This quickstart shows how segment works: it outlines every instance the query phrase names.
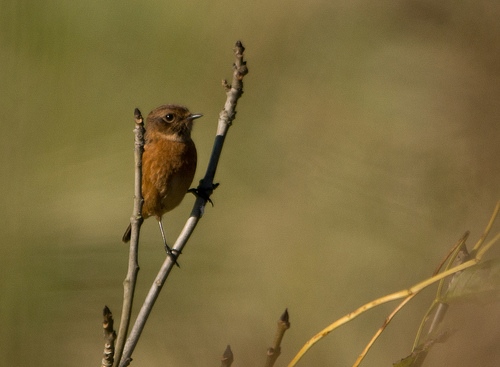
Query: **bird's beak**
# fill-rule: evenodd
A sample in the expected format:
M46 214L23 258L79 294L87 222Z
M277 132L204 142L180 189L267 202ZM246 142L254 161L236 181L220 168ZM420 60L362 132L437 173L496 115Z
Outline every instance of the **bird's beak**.
M188 119L191 120L197 119L203 116L202 114L192 114L190 115L189 115Z

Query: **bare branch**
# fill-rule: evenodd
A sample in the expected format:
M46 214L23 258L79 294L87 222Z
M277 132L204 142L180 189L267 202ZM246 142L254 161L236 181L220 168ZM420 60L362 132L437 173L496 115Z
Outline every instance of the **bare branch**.
M129 255L128 272L123 284L124 288L124 295L120 325L117 342L114 367L117 367L121 359L130 322L135 288L139 269L138 258L138 251L140 228L143 222L142 211L143 202L142 191L142 158L145 143L144 136L145 131L143 118L140 111L137 107L134 112L135 122L135 127L134 131L135 137L135 149L134 153L135 161L135 190L133 214L131 218L131 233Z
M281 342L283 338L284 334L290 327L289 316L288 311L286 308L284 312L281 316L277 324L277 330L275 338L272 347L269 348L267 352L267 357L265 367L272 367L281 353Z
M208 199L212 193L214 188L214 178L224 142L224 140L228 130L236 116L236 107L238 100L243 95L243 77L249 72L243 57L245 49L240 41L237 41L234 49L235 59L233 66L233 76L231 86L224 79L223 86L227 97L224 107L219 115L217 133L209 163L204 177L200 182L198 189L198 193L206 199ZM201 216L203 213L201 210L206 203L205 199L203 206L194 207L200 210L193 214L197 214Z

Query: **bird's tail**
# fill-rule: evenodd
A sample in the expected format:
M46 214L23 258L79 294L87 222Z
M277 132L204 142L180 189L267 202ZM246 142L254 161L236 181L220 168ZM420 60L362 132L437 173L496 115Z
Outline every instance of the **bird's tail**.
M129 224L122 238L122 241L125 243L129 242L131 237L131 224Z

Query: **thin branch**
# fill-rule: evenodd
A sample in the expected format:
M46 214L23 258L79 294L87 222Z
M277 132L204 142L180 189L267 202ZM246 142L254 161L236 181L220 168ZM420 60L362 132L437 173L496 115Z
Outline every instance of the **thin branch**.
M203 215L206 204L210 199L212 193L216 186L213 181L227 131L235 117L236 111L236 105L243 92L243 78L248 72L243 56L244 48L239 40L234 49L236 60L233 66L233 78L231 87L226 82L226 93L227 97L224 109L220 114L219 119L217 133L206 173L196 190L197 197L189 218L174 245L173 248L177 254L181 254L183 249L194 230L199 220ZM135 348L156 300L175 262L170 255L166 259L162 265L138 315L135 323L126 342L124 350L119 366L122 367L128 366L131 360L131 356Z
M115 345L116 333L114 329L114 321L110 310L106 305L103 311L103 321L104 337L105 343L103 356L102 363L101 367L112 367L113 361L115 350Z
M418 294L416 293L410 295L403 300L391 313L386 319L381 327L377 331L366 346L359 356L353 365L353 367L358 367L362 361L365 357L369 350L381 334L392 320L399 311L412 299Z
M273 367L277 359L281 353L281 342L283 338L285 333L290 327L289 316L288 311L286 308L284 312L278 321L277 326L277 330L275 338L272 347L269 348L267 352L267 356L266 360L265 367Z
M439 282L436 293L436 296L423 318L416 335L412 350L413 352L419 345L422 334L432 312L434 312L434 316L430 326L427 331L427 335L431 333L437 323L440 323L447 309L442 302L443 289L445 281L444 279ZM446 259L442 261L440 267L448 259L448 263L444 270L447 270L454 265L461 264L470 259L470 256L464 256L460 258L459 254L463 252L467 253L466 245L465 243L469 235L469 231L466 231L462 237L453 247L450 251ZM455 273L449 283L456 277L459 273ZM440 268L436 268L434 275L439 272ZM458 258L458 263L454 264L454 263Z
M489 241L486 245L483 246L478 250L476 258L480 260L484 255L492 246L493 244L499 240L500 240L500 233L497 233L493 239Z
M488 235L492 227L494 222L500 211L500 199L496 204L494 211L486 228L478 242L476 243L471 252L473 256L475 256L475 252L480 250L482 245L484 241ZM482 254L486 251L482 251L480 256L482 256Z
M143 204L142 189L142 157L144 150L145 141L144 136L145 131L143 118L140 111L137 107L134 112L135 122L135 127L134 131L135 137L135 148L134 152L135 162L135 192L133 213L131 219L131 233L129 253L128 272L123 284L124 288L124 295L120 325L117 342L115 360L113 367L117 367L121 359L130 323L132 309L136 283L139 270L138 257L138 252L140 228L143 222L142 211Z
M212 152L204 178L200 182L198 189L205 197L209 197L213 191L214 187L214 178L224 142L224 140L228 130L236 116L236 108L238 100L243 95L243 78L249 72L244 57L244 53L245 49L240 41L237 41L234 49L235 59L233 66L233 74L232 83L229 85L226 80L221 81L226 93L227 98L224 107L219 115L217 134L214 143Z
M457 253L457 249L464 245L470 233L469 231L466 231L460 240L458 240L456 244L450 249L448 253L443 259L437 267L434 272L433 275L437 274L441 269L446 261L450 258L454 259L453 258L453 254Z

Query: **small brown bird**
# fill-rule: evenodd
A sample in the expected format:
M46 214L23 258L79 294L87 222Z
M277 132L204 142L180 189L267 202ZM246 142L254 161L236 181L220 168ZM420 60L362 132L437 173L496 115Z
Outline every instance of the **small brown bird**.
M162 222L162 216L179 205L187 192L193 180L197 163L197 151L191 135L194 120L203 116L199 114L193 114L185 107L177 105L162 105L149 113L147 119L142 167L142 192L144 200L142 214L144 219L155 216L158 221L165 248L168 254L172 255L171 249L167 244ZM130 242L131 230L131 225L129 225L122 238L123 242Z

